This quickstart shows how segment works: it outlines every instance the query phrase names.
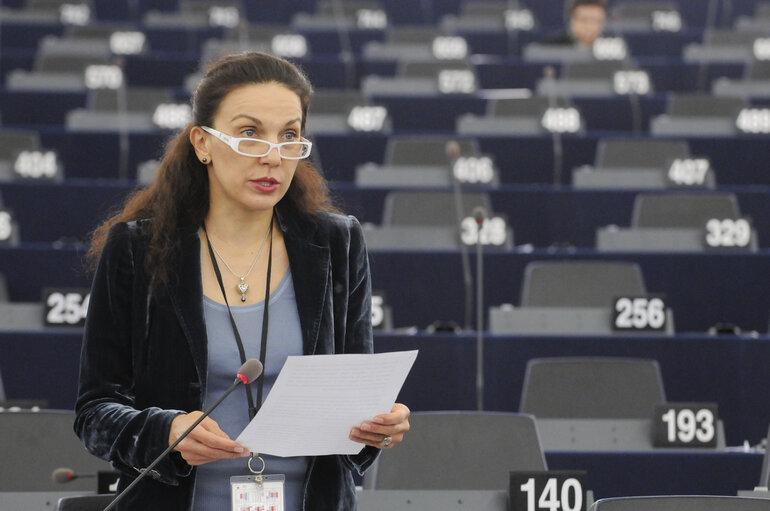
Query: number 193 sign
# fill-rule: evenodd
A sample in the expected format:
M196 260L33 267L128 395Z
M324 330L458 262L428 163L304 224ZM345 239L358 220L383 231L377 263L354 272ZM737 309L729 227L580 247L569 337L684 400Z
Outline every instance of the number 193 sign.
M527 472L512 471L510 475L510 488L509 511L586 511L586 471L555 471Z
M716 403L667 403L655 406L653 424L653 446L658 447L717 447L717 435L718 407Z

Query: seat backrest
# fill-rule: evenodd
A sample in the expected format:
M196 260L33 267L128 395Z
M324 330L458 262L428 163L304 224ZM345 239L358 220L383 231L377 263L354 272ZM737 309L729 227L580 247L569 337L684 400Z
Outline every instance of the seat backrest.
M676 159L690 158L689 144L683 140L643 140L632 139L628 140L618 139L600 140L598 147L595 166L599 168L655 168L666 169Z
M706 223L712 218L723 219L734 219L740 217L740 211L737 198L733 193L663 193L661 194L638 194L635 199L632 221L632 227L643 228L705 228Z
M760 480L758 486L763 487L770 487L770 428L768 429L767 440L769 445L766 445L760 477Z
M590 511L726 511L765 511L770 510L770 499L730 496L716 496L696 495L694 496L666 496L622 497L603 499L597 501L591 506Z
M68 483L66 487L52 481L51 474L56 468L67 467L80 474L93 474L102 470L111 470L110 465L88 453L73 431L74 415L73 411L46 410L38 412L0 412L0 451L4 460L14 460L14 463L0 463L0 492L51 491L63 491L96 490L96 481L92 478L78 479Z
M656 360L594 357L534 358L527 363L519 412L531 414L538 418L651 418L655 405L665 402L665 394L659 366Z
M131 26L127 24L117 24L100 22L98 23L91 23L84 25L68 25L65 29L64 33L68 38L75 39L100 39L109 40L113 33L117 31L123 31L132 30Z
M571 62L566 64L563 75L564 78L573 79L599 79L603 80L612 79L615 73L628 68L628 64L621 61L599 61L579 62Z
M136 111L153 112L158 105L170 101L168 93L163 89L137 87L137 88L132 87L125 90L126 111ZM118 111L118 97L119 91L111 89L97 89L89 91L88 104L89 109L104 111Z
M65 0L26 0L25 5L27 9L36 11L40 11L53 10L58 12L62 4L67 3ZM88 0L81 3L88 5L93 11L93 2L90 0Z
M367 102L359 91L343 90L321 90L315 91L310 109L311 114L334 114L347 115L350 110L355 106L368 104Z
M341 13L347 18L354 18L359 10L365 9L374 10L382 10L382 4L376 1L358 0L322 0L317 3L316 13L323 16L333 17Z
M623 3L613 7L612 10L613 17L621 20L630 19L650 19L652 15L655 11L679 11L678 6L676 2L662 1L637 1L630 3Z
M489 114L496 117L542 117L548 108L552 106L562 108L571 106L570 102L563 98L555 98L551 99L544 97L533 97L529 98L500 99L491 101L489 105Z
M758 37L766 37L762 34L754 31L746 31L736 30L732 28L726 29L712 29L707 29L704 35L704 43L708 46L745 46L750 48Z
M366 486L380 490L390 489L505 490L509 487L509 472L515 470L546 470L546 464L533 417L526 414L482 412L420 412L410 415L410 431L399 448L384 452L380 457L376 469L366 482Z
M398 226L422 226L455 227L459 229L457 225L457 219L455 197L451 192L420 192L405 191L401 192L390 192L386 197L383 212L383 225ZM462 195L463 218L471 216L474 208L480 206L491 212L490 199L486 193L466 193Z
M56 510L59 511L101 511L112 502L116 495L108 494L104 495L87 495L66 497L59 499Z
M770 61L755 61L747 66L747 71L746 76L748 80L759 81L766 81L770 80Z
M474 16L503 16L506 10L511 9L511 5L505 1L493 1L475 0L471 2L462 2L460 11L461 15Z
M385 156L385 163L389 165L429 165L438 166L449 165L449 159L447 153L447 145L451 139L443 137L398 137L389 139ZM459 146L461 157L477 156L479 152L475 139L461 139L456 140Z
M38 132L29 130L16 130L2 129L0 132L0 160L9 160L15 156L18 152L25 150L36 150L40 149L40 138Z
M66 56L54 55L38 55L35 62L35 71L78 74L82 74L89 65L105 65L110 63L107 59L89 56L73 55Z
M742 109L746 107L746 100L742 98L732 97L719 97L708 95L698 94L672 95L668 100L667 112L670 116L677 117L715 117L736 118Z
M400 44L430 44L434 39L442 34L440 30L429 26L417 25L404 25L402 26L393 26L388 28L386 32L386 38L389 43Z
M462 60L449 60L423 61L407 61L400 62L399 76L413 78L437 78L441 71L474 71L473 66L466 61Z
M643 276L640 268L636 263L604 261L568 261L542 262L534 261L525 267L520 302L521 307L611 307L614 298L621 296L638 296L646 294Z

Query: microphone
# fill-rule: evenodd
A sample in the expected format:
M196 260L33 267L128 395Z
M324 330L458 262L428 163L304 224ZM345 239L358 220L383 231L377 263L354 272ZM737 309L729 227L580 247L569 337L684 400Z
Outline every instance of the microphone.
M448 140L445 145L445 149L448 161L450 176L453 187L454 200L459 242L460 247L465 295L465 312L464 330L470 330L471 318L472 296L472 282L468 250L468 248L462 240L462 226L464 211L460 181L455 174L454 170L461 153L460 146L456 140Z
M51 475L52 480L56 483L62 484L70 482L80 478L91 478L96 477L96 474L76 474L72 469L65 467L61 467L54 470Z
M260 361L256 359L248 359L240 368L233 383L209 409L207 410L185 431L145 469L141 473L136 479L119 494L116 497L103 511L107 511L114 508L116 504L164 458L182 441L195 429L195 427L213 412L230 393L238 386L242 384L249 384L258 378L262 373L263 367Z
M454 163L458 159L460 155L460 146L458 142L454 140L451 140L446 143L445 148L446 153L448 158L450 159L450 163Z
M479 229L483 227L483 223L487 216L487 213L485 208L481 206L476 206L472 213L473 217L476 222Z

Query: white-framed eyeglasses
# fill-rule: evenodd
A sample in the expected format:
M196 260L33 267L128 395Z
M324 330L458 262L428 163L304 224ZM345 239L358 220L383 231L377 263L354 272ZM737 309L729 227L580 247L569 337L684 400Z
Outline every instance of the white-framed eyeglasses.
M283 159L297 160L306 158L310 155L313 143L301 137L300 141L292 142L273 143L268 141L254 138L236 138L209 127L205 126L201 126L202 129L218 138L230 146L233 151L241 155L252 157L263 157L268 155L274 148L278 149L279 154Z

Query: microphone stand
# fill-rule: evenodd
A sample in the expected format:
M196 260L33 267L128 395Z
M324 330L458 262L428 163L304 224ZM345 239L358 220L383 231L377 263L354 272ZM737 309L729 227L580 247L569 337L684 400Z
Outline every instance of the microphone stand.
M562 186L563 182L563 150L561 134L555 130L551 130L552 146L552 151L554 163L553 172L553 184L558 187ZM554 90L555 70L550 66L546 66L544 73L545 79L549 80L547 91L548 108L551 109L557 108L558 104L557 98Z
M341 0L334 0L332 3L335 21L335 26L341 49L340 56L343 61L345 69L346 86L348 89L355 88L355 70L354 55L352 45L348 28L345 24L345 12L344 5Z
M455 174L454 169L460 155L460 149L459 144L455 141L451 141L447 143L447 154L449 162L449 167L450 177L453 187L456 217L461 257L465 295L464 324L464 330L468 332L471 328L472 290L472 280L469 257L468 248L462 240L462 226L464 209L461 186L459 180Z
M476 379L477 405L477 411L484 411L484 340L483 336L484 328L483 299L483 253L481 239L481 234L484 221L484 217L478 214L476 218L477 226L476 255L476 306L476 346L477 350L476 357L477 362Z
M119 501L161 461L201 423L221 402L241 384L246 382L237 377L235 381L228 390L185 431L146 468L140 474L136 479L119 494L116 497L103 511L108 511L114 508Z

